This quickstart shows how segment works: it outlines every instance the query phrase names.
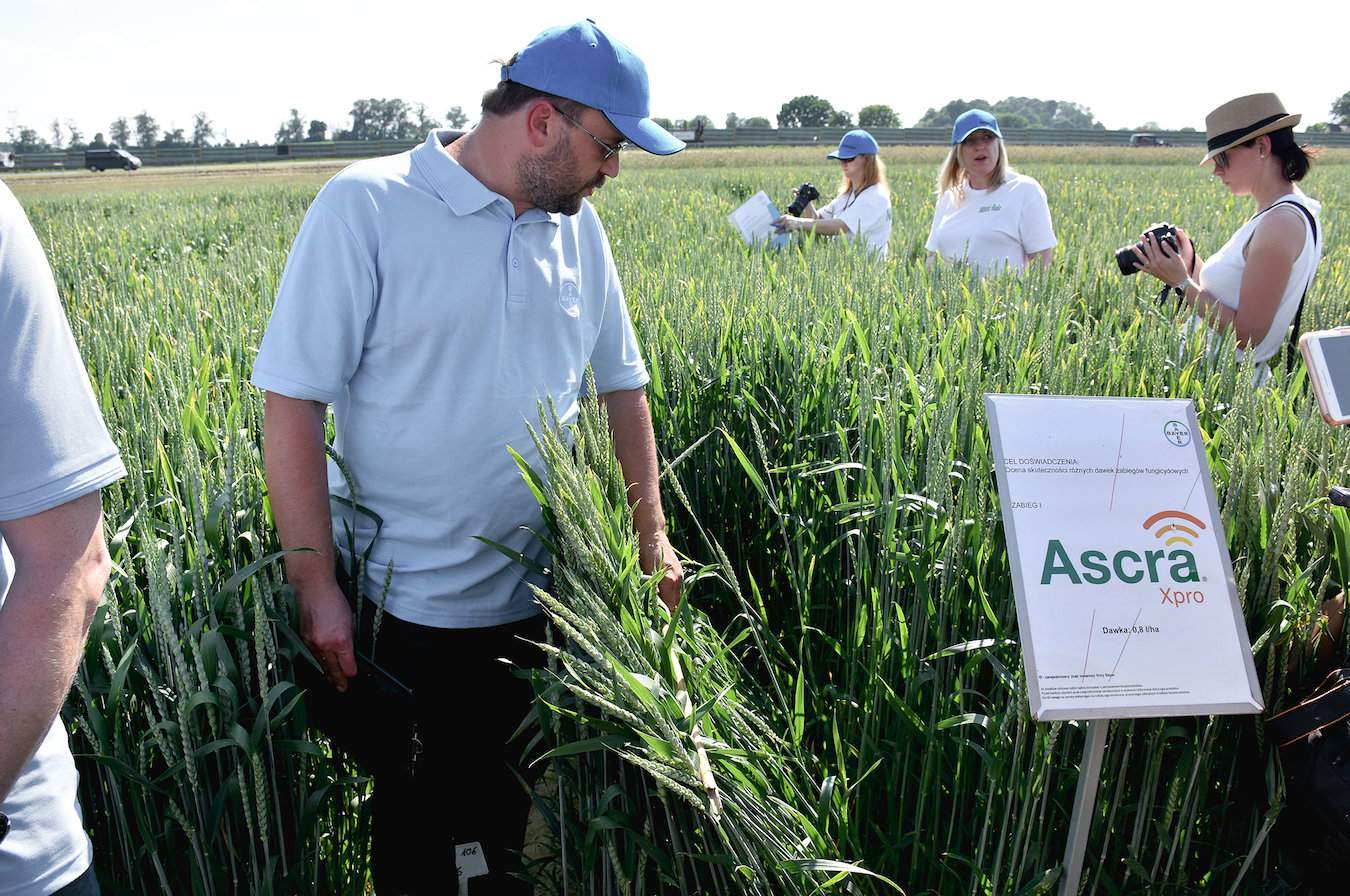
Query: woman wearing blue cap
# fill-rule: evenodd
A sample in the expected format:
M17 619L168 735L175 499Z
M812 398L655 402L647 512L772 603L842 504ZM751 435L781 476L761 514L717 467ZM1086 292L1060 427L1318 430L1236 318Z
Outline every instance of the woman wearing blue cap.
M886 258L891 230L891 211L884 165L878 155L878 143L866 130L856 129L845 134L836 150L826 157L841 162L842 180L838 196L818 212L809 204L801 217L784 216L775 222L779 229L810 232L823 236L843 236L848 239L860 236L865 239L867 247L881 258Z
M1032 259L1047 266L1057 243L1044 190L1036 180L1011 170L997 122L991 112L972 108L958 117L953 128L951 149L938 177L938 201L926 246L930 265L939 256L945 261L965 263L982 276L1007 270L1022 271Z

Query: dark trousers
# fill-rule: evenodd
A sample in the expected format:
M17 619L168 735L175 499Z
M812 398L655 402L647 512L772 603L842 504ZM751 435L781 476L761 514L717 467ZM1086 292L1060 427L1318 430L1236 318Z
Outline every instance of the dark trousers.
M520 858L531 795L518 776L533 780L522 754L530 737L511 739L531 707L533 690L516 670L542 666L543 653L527 641L544 641L544 616L501 626L475 629L440 629L410 623L384 614L373 652L374 661L413 688L423 749L412 775L389 772L374 777L373 812L373 875L377 896L411 896L456 894L455 844L480 843L490 874L466 881L467 894L530 894L531 888L508 875L520 869Z
M93 870L92 866L79 877L56 892L53 896L100 896L101 892Z

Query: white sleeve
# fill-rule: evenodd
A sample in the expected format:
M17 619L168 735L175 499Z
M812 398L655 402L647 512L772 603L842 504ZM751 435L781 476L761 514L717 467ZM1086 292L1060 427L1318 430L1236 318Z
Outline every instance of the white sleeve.
M599 332L589 360L594 376L597 394L642 388L649 382L650 378L642 357L608 239L597 219L596 224L602 243L606 282L605 303Z
M852 236L865 236L882 225L883 221L889 218L889 200L878 188L870 187L861 193L854 202L835 216L841 219L848 227Z
M0 521L22 518L65 504L125 476L118 451L108 433L66 317L51 269L38 238L19 204L5 186L0 183L0 434ZM4 560L0 560L0 598L5 588Z
M374 261L342 217L325 206L322 194L309 208L289 253L273 310L253 367L251 382L259 388L297 399L331 403L338 400L361 360L369 318L375 307L377 292Z
M844 196L838 196L822 208L817 210L817 217L824 220L833 219L837 215L841 202Z
M1025 254L1030 255L1052 248L1057 244L1045 191L1035 179L1027 178L1027 186L1033 188L1028 190L1020 210L1019 235Z
M933 217L925 247L927 251L935 253L939 252L938 243L939 223L950 211L950 191L946 191L940 195L936 204Z

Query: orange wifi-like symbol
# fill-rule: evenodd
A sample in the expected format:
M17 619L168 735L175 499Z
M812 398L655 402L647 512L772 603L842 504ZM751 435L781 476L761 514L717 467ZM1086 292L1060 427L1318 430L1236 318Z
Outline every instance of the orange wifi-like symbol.
M1152 515L1144 521L1143 527L1148 530L1161 521L1176 519L1158 528L1154 533L1157 538L1166 539L1165 544L1170 547L1175 544L1194 545L1194 539L1199 537L1198 529L1202 530L1207 528L1205 523L1194 515L1178 510L1165 510Z

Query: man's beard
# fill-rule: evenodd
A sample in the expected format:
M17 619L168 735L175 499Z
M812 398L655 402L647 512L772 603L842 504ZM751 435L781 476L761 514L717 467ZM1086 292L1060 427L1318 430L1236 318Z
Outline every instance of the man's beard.
M572 173L576 166L575 155L568 140L561 140L553 150L541 155L523 157L518 164L517 174L521 188L526 194L532 205L546 212L573 215L579 212L583 198L582 193L587 188L598 189L603 183L605 175L599 174L594 180L576 183Z

